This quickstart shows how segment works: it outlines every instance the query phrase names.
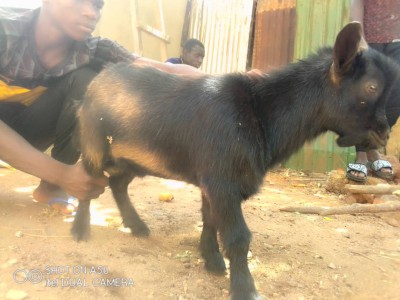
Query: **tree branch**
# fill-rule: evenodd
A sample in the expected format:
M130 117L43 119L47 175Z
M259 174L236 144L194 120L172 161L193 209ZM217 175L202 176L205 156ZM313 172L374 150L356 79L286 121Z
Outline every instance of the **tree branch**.
M305 214L317 214L322 216L344 214L369 213L376 213L387 212L400 211L400 203L394 202L387 202L380 204L360 204L356 203L351 205L346 206L334 207L328 207L324 206L320 207L312 206L287 207L281 208L280 211L291 212L297 212Z
M362 194L390 194L396 191L400 191L400 186L396 185L383 184L373 185L355 185L347 184L346 183L345 188L348 192Z

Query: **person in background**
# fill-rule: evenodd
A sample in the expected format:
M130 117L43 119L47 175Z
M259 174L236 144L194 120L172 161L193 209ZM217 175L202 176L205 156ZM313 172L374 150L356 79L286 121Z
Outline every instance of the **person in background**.
M144 58L131 53L118 44L110 40L91 36L99 19L104 4L104 0L42 0L42 6L34 10L19 10L1 7L0 12L0 158L15 168L41 178L41 182L33 193L33 198L38 202L49 204L65 213L73 213L74 208L68 196L76 197L81 200L96 198L103 192L109 181L105 176L93 178L87 174L83 167L78 161L80 154L72 139L76 121L76 101L82 99L88 85L106 63L124 62L155 67L167 72L191 76L204 76L198 69L185 65L171 65ZM52 146L51 157L41 152Z
M357 21L363 24L364 30L365 38L369 46L392 58L400 64L400 1L396 0L351 0L351 21ZM356 146L356 156L355 163L348 164L347 171L347 177L352 180L360 182L365 182L368 174L367 166L376 176L387 179L391 179L393 175L392 165L386 160L381 159L380 153L376 150L367 150L360 146ZM396 122L400 113L400 99L391 98L386 105L386 110L387 118L391 128Z
M205 50L204 46L202 42L196 39L188 39L183 46L181 56L178 58L169 58L166 62L166 63L175 64L184 64L192 66L199 69L203 62L205 55Z

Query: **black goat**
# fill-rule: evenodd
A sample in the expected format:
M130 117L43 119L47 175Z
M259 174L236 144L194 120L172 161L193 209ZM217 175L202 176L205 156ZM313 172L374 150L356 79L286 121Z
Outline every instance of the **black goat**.
M385 114L385 103L398 77L398 70L390 60L368 47L363 41L360 23L349 23L338 35L334 48L321 49L318 53L269 75L252 77L248 74L231 74L191 79L164 73L152 68L135 67L129 64L120 64L107 67L91 84L79 113L81 150L84 165L93 176L106 171L110 174L110 186L124 222L134 235L149 235L149 229L140 218L131 203L126 189L134 177L149 175L186 181L199 187L202 192L203 231L201 235L200 248L207 269L219 273L226 269L217 241L218 231L226 254L230 261L232 299L259 299L247 262L247 257L251 235L242 214L241 202L257 192L268 169L287 158L306 142L329 130L339 134L337 142L341 146L360 144L375 148L385 145L388 137L388 126ZM72 229L73 236L78 241L89 237L89 201L81 201Z

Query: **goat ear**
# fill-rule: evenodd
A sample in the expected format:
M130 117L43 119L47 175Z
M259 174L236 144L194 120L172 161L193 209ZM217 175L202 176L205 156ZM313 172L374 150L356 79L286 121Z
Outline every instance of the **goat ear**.
M349 71L352 64L357 54L368 49L368 45L364 39L363 34L362 25L358 22L351 22L344 27L339 33L336 39L335 46L334 44L333 65L334 70L338 75L343 74Z

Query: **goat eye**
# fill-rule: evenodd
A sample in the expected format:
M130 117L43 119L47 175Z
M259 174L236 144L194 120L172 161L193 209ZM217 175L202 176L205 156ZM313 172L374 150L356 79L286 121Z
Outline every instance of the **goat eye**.
M377 92L377 86L373 84L369 84L366 89L367 93L372 94L376 94Z

